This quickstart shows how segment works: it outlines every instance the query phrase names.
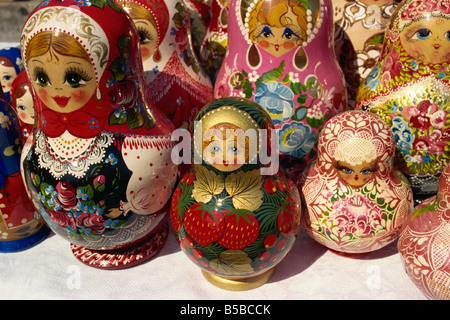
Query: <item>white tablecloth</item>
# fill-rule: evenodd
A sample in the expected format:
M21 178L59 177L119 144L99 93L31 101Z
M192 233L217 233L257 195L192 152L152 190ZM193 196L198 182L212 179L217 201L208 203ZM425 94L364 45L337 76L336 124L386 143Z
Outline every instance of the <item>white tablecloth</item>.
M367 300L386 299L390 300L401 299L421 300L426 299L410 280L405 272L395 243L357 259L338 256L314 241L302 230L292 250L278 266L271 280L263 286L252 290L236 292L217 288L204 279L199 268L180 249L171 228L168 239L161 251L150 260L134 267L121 270L101 270L84 265L74 257L66 240L53 234L38 245L25 251L14 253L0 254L0 299L139 299L162 300L268 300L317 299L358 299Z

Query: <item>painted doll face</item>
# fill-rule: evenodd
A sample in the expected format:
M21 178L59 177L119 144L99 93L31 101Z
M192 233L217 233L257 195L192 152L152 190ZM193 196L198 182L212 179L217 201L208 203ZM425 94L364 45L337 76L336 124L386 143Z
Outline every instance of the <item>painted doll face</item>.
M72 112L81 108L87 103L94 93L96 88L95 75L94 69L91 63L84 59L76 57L62 55L57 53L50 49L46 54L31 58L28 64L32 83L39 98L51 109L57 112L66 113Z
M214 134L214 135L210 142L203 149L203 159L215 168L224 172L231 172L240 168L247 160L246 148L245 147L246 142L245 138L239 138L238 136L232 135L224 139L222 134Z
M10 67L0 64L0 84L1 82L3 92L6 93L10 92L12 83L17 75L15 68L12 66Z
M301 38L302 32L301 28L296 24L297 18L290 8L285 16L287 21L291 21L285 25L287 26L280 27L276 27L265 24L258 23L254 32L256 43L263 49L274 56L279 57L301 44L305 40Z
M415 59L435 64L442 63L450 60L450 21L443 18L432 17L428 19L422 19L413 23L402 31L400 35L401 42L406 51Z
M339 175L342 179L353 187L361 187L367 183L371 179L374 174L376 170L376 160L370 162L364 161L358 165L352 165L344 161L336 161L335 167Z
M133 19L139 35L140 39L141 50L142 60L145 61L152 56L156 49L158 38L157 30L152 23L145 19Z
M25 94L21 97L16 99L16 111L20 120L24 123L29 124L34 124L35 115L34 114L34 103L31 92L28 89Z

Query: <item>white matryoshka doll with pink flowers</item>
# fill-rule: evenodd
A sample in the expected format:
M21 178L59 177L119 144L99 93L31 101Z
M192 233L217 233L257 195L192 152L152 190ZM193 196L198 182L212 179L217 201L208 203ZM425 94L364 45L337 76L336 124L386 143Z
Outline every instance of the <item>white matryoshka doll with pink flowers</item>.
M171 160L173 124L149 102L142 89L143 74L138 34L128 14L112 1L83 2L71 0L51 0L43 2L30 14L23 28L20 40L26 70L35 94L36 129L26 143L30 146L22 155L24 178L37 210L53 231L70 242L74 256L88 265L105 269L117 269L132 266L151 257L161 249L167 236L166 205L175 183L178 169Z
M295 181L306 165L315 159L317 154L316 146L319 133L326 121L334 115L344 111L347 106L347 96L342 72L338 64L334 50L332 5L330 0L232 0L230 6L228 21L228 42L227 53L215 83L215 98L227 96L240 96L257 102L269 113L279 134L280 164Z
M369 112L358 110L352 110L341 113L327 122L319 137L319 153L317 161L310 167L302 190L307 208L302 222L308 234L319 243L338 253L351 256L363 254L382 248L397 239L402 225L406 222L413 207L412 192L405 177L391 166L396 144L391 130L381 119Z
M450 189L450 163L442 174L439 181L437 195L427 199L414 208L411 218L405 225L399 236L398 248L406 272L415 285L419 288L426 297L430 299L443 300L450 300Z
M386 31L384 47L379 61L365 81L360 86L356 102L356 109L370 110L384 120L393 130L397 146L395 165L408 179L412 187L416 203L435 195L440 175L444 170L450 159L450 10L450 2L433 0L405 0L398 6L391 19L391 23Z
M138 29L141 41L143 63L145 74L146 93L153 103L172 121L176 128L189 128L198 111L206 104L212 101L213 88L210 80L203 69L193 48L191 34L189 14L183 0L129 0L119 3L130 15Z

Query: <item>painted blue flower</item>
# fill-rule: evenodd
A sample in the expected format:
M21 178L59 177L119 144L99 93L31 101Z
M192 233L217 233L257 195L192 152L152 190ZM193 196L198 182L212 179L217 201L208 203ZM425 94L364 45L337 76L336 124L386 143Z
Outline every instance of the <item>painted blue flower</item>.
M380 82L379 81L380 70L379 67L374 67L366 79L365 83L365 87L369 88L369 89L373 90L378 86Z
M83 234L89 235L91 232L91 228L87 228L83 226L82 225L79 229L80 233L85 233Z
M424 156L422 156L422 159L424 163L428 163L432 161L432 160L429 154L428 154Z
M76 3L77 1L78 6L91 6L91 2L88 0L75 0Z
M123 107L119 107L115 109L114 114L116 117L117 118L125 118L127 110Z
M55 198L52 198L47 201L47 203L48 205L53 208L53 210L57 211L61 209L61 207L55 200Z
M91 213L94 213L98 215L103 215L104 211L104 208L102 208L96 205L94 205L91 209Z
M33 153L33 152L34 151L30 150L27 155L27 160L29 161L30 160Z
M109 155L105 161L106 163L110 163L111 165L115 165L118 161L118 160L114 155L112 152L110 155L109 153Z
M99 121L94 118L91 118L88 122L88 123L90 127L90 129L98 128L99 127L98 122Z
M406 155L410 154L414 140L414 136L412 132L411 128L408 127L408 123L402 118L397 117L392 120L392 129L396 143L399 149L402 153Z
M440 79L443 79L446 75L447 74L443 71L440 71L438 75L439 80Z
M419 65L417 61L415 60L413 60L410 65L411 65L411 69L414 71L418 70Z
M77 229L75 226L67 225L65 228L65 230L69 232L74 233L78 230Z
M159 71L158 66L155 66L152 70L155 75L158 74Z
M45 202L45 197L40 191L37 195L38 199L43 203Z
M263 83L255 92L254 101L260 105L268 112L272 119L274 124L280 124L289 119L293 115L294 101L293 102L294 95L291 89L287 86L277 82L272 82L270 83Z
M289 123L285 123L280 130L279 135L279 151L282 153L297 157L304 157L314 146L317 137L315 132L312 131L311 127L300 122L293 122Z
M104 226L106 227L113 228L117 227L117 225L119 221L117 220L108 219L105 223Z
M88 199L89 195L89 194L85 192L81 189L81 188L77 190L76 198L79 199L83 199L81 200L85 201Z
M57 192L54 190L53 186L49 185L45 190L45 192L46 194L52 196L50 197L55 198L57 196Z
M112 78L108 78L106 85L108 88L112 86L116 83L116 80Z

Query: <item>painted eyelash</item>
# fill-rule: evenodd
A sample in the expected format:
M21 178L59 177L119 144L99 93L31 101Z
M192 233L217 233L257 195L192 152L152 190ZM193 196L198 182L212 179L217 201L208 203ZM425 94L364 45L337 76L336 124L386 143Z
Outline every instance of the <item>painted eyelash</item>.
M71 73L75 73L79 75L82 80L86 81L86 82L91 80L92 78L87 72L79 67L74 67L72 66L67 69L65 73L65 77Z
M149 31L142 27L137 27L137 29L138 33L142 33L146 38L147 41L150 42L154 40L153 37Z
M39 67L35 67L33 71L33 78L32 76L33 81L37 82L37 78L39 74L45 74L48 78L47 74L43 68Z

